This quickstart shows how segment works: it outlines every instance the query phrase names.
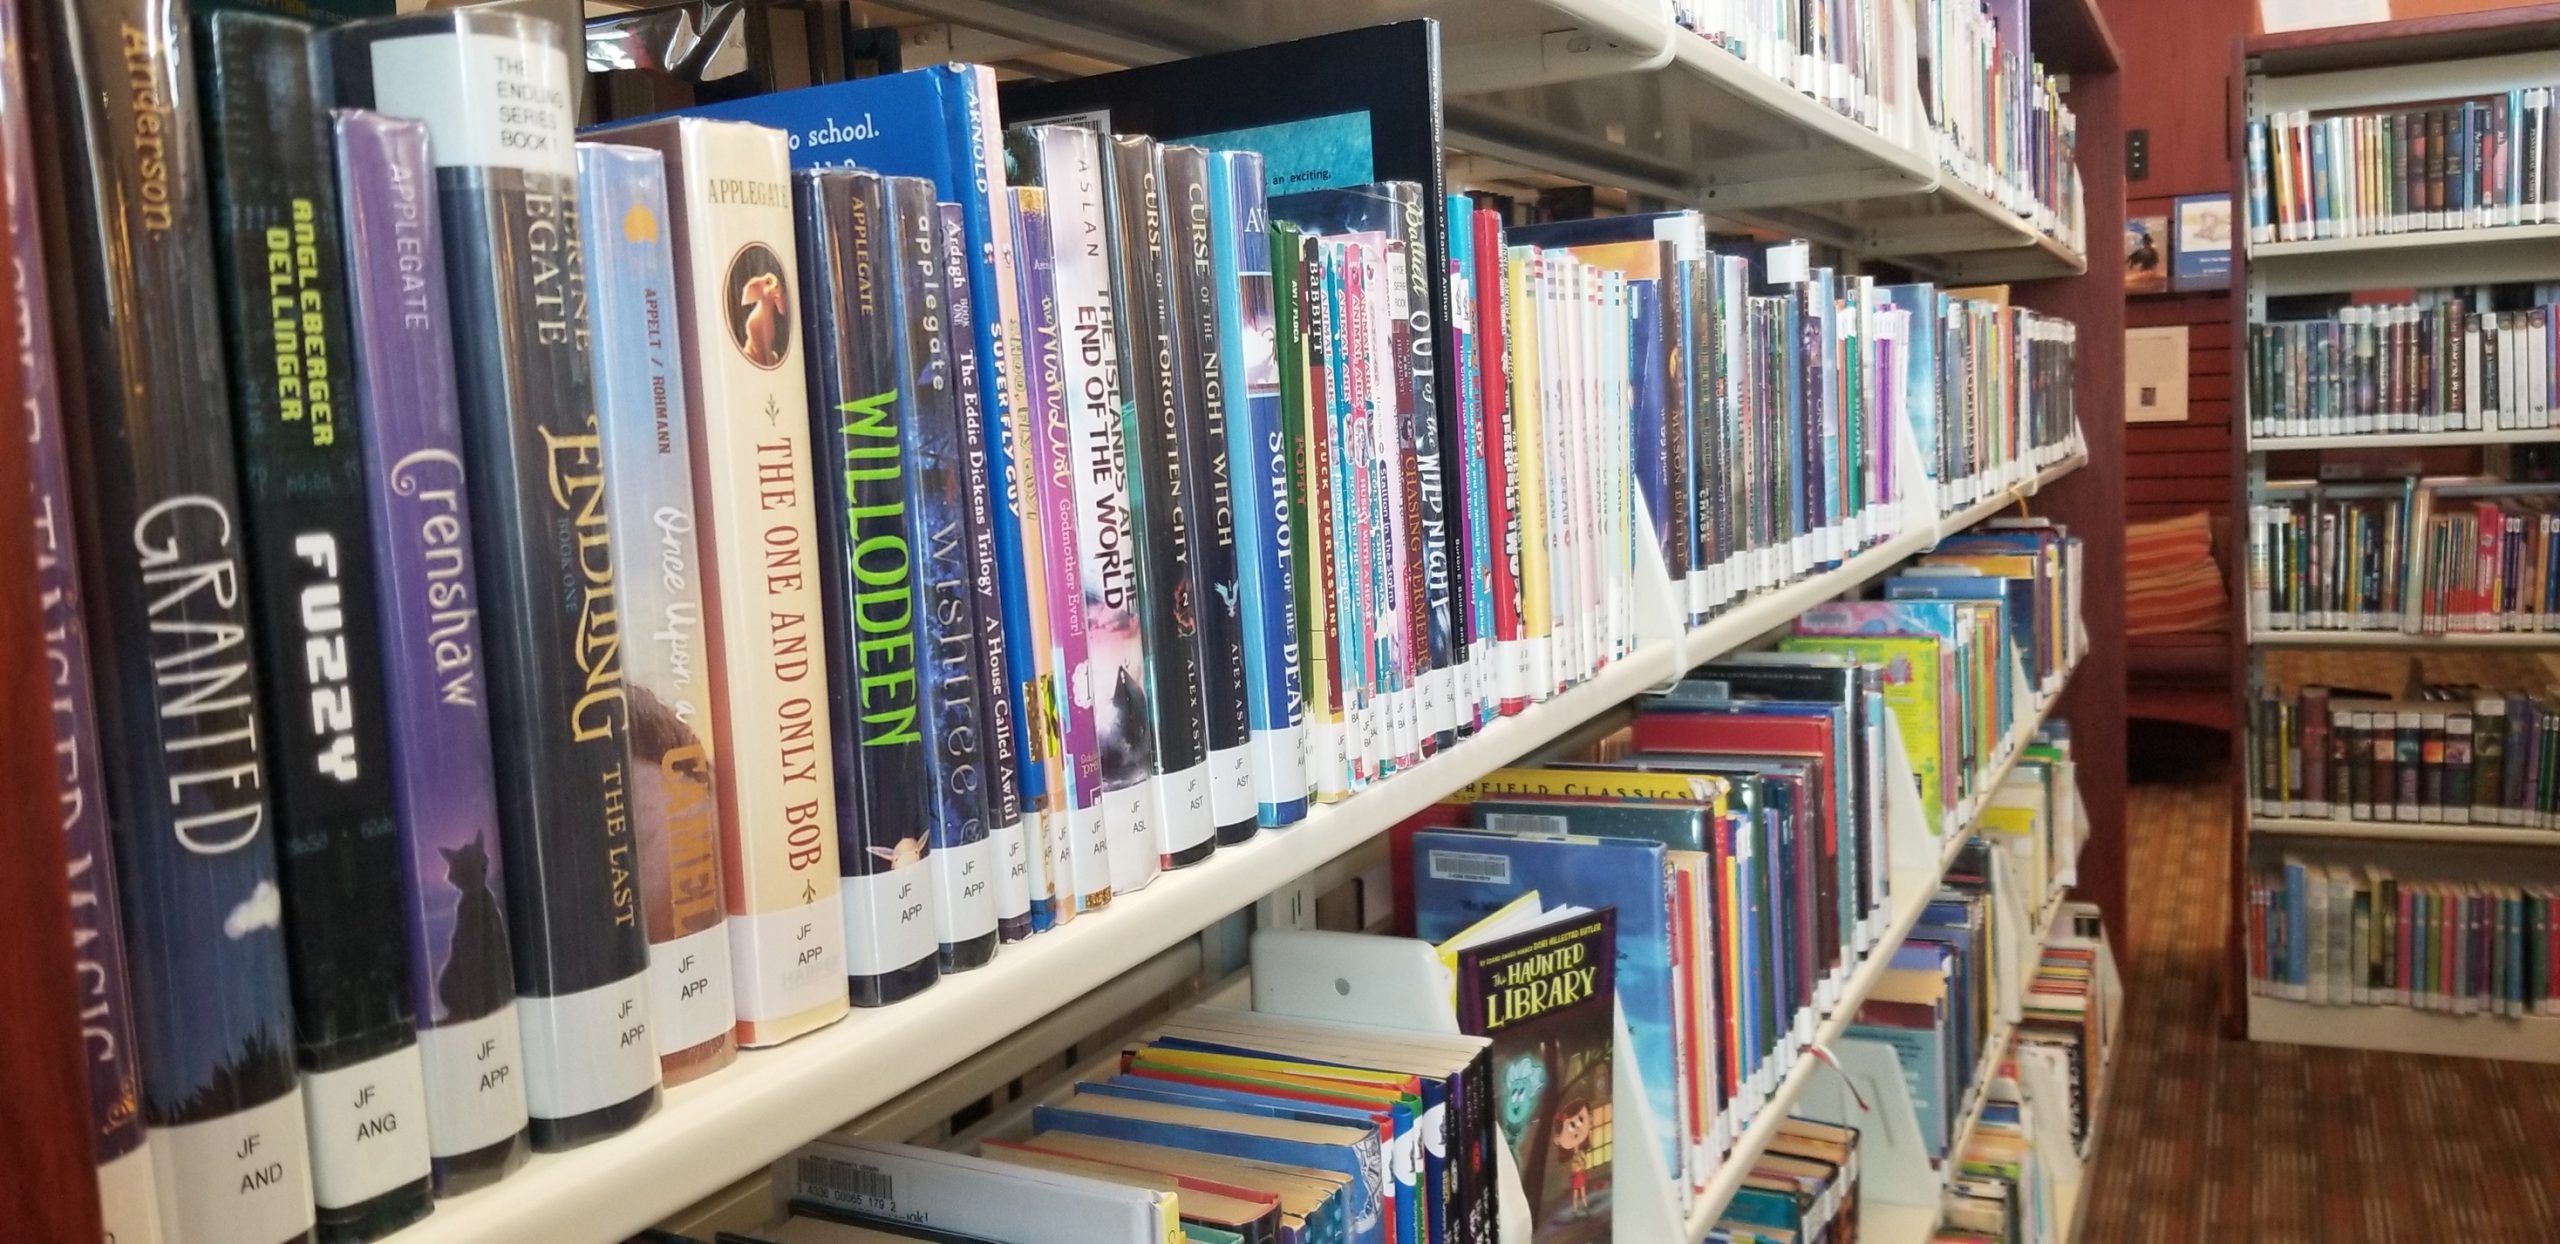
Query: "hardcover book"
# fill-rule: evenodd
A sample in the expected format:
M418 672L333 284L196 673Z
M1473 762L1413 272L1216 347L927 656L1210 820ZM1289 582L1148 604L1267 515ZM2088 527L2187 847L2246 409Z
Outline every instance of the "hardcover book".
M897 301L899 251L886 178L868 171L822 170L793 175L805 287L801 303L812 327L807 364L821 481L817 551L830 663L848 674L829 685L839 826L842 918L850 994L857 1005L878 1006L911 996L936 980L939 941L928 857L934 812L928 757L928 715L919 668L916 559L909 537L907 471L914 415L900 349L906 327Z
M450 1195L494 1182L522 1164L527 1154L527 1103L507 914L499 896L507 892L491 751L489 703L448 300L442 282L418 280L410 265L441 272L444 255L425 123L348 109L338 115L338 153L360 382L366 404L367 510L371 518L396 814L406 859L402 874L410 972L426 1078L428 1137L437 1194Z
M201 409L228 392L195 85L182 7L167 0L45 0L35 12L27 60L36 100L51 113L49 178L42 183L51 338L69 459L74 529L95 535L80 545L87 628L113 660L97 663L98 757L119 875L141 1074L140 1110L152 1136L163 1233L171 1240L280 1241L303 1238L314 1223L307 1134L294 1060L294 1028L266 760L257 746L262 693L253 670L255 626L239 584L248 572L229 423Z
M152 1159L142 1114L141 1068L103 777L98 769L100 742L69 474L45 290L46 264L36 199L35 131L20 65L28 34L16 0L0 1L0 60L12 68L0 87L0 278L7 282L0 294L0 377L13 385L0 400L0 410L22 410L33 499L36 587L44 632L60 823L65 842L75 961L101 1223L111 1239L155 1244L162 1238Z
M1617 913L1606 907L1550 920L1533 928L1457 950L1459 1030L1489 1038L1501 1140L1511 1149L1533 1217L1529 1238L1537 1244L1582 1244L1609 1239L1615 1130L1612 1112Z
M713 690L712 755L719 772L720 823L741 1042L771 1045L831 1023L843 1014L844 936L827 919L838 889L836 788L829 741L829 663L822 639L821 590L807 568L817 552L811 440L786 140L778 131L737 123L677 118L598 130L598 139L652 148L665 160L676 313L692 451L694 509L703 553L705 625Z
M722 823L712 721L715 715L705 624L689 412L677 316L682 314L666 223L669 212L664 158L652 149L584 142L578 146L581 215L592 223L589 306L600 431L612 486L610 525L637 571L625 576L623 614L637 641L623 649L632 720L633 813L644 924L650 939L651 1005L664 1085L681 1084L734 1062L738 1043L731 943L723 916Z
M342 101L427 122L445 241L476 565L480 568L500 836L534 1148L556 1151L621 1131L654 1111L658 1100L658 1055L649 1028L646 932L633 878L628 706L621 677L618 585L606 483L586 344L584 252L571 141L567 31L514 11L472 9L353 24L332 33Z

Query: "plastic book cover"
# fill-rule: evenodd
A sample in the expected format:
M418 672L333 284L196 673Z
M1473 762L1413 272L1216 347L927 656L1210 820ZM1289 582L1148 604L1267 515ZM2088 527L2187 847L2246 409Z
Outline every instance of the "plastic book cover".
M644 923L651 941L651 998L664 1082L672 1087L734 1061L737 1018L720 864L722 829L711 735L712 706L689 426L674 315L677 311L673 258L666 239L665 164L657 151L585 142L578 149L581 213L592 222L589 298L600 431L612 481L611 518L618 541L646 570L626 577L623 608L637 642L625 647L625 674L632 712L633 810Z
M1783 650L1842 652L1882 667L1885 702L1900 724L1902 737L1913 765L1923 806L1940 816L1956 807L1956 784L1944 769L1954 740L1945 737L1944 709L1952 690L1943 686L1942 642L1933 637L1889 636L1790 636L1780 642Z
M1322 332L1324 309L1320 260L1315 240L1282 220L1271 221L1276 348L1280 361L1283 432L1292 464L1289 516L1297 567L1293 589L1300 605L1299 626L1310 777L1316 798L1329 802L1343 797L1349 790L1344 691L1338 629L1339 598L1334 590L1335 559L1332 523L1328 379Z
M1350 1178L1351 1213L1347 1223L1349 1244L1388 1244L1394 1233L1385 1187L1385 1153L1374 1130L1352 1126L1270 1118L1215 1109L1112 1097L1082 1091L1060 1103L1034 1107L1033 1126L1036 1132L1062 1131L1117 1140L1203 1151L1232 1158L1333 1172Z
M1533 1216L1530 1239L1538 1244L1583 1244L1610 1239L1615 1143L1613 1059L1617 984L1616 911L1604 907L1458 950L1458 1012L1461 1031L1490 1037L1501 1138L1511 1148Z
M527 1154L527 1107L507 913L499 897L507 892L491 751L488 686L477 607L479 598L449 306L441 284L415 282L403 268L409 256L440 270L443 252L424 123L347 110L338 118L338 158L347 218L350 296L356 320L359 375L368 401L367 495L384 637L384 667L397 820L407 859L403 879L411 976L426 1076L426 1115L436 1192L445 1196L493 1182L522 1164Z

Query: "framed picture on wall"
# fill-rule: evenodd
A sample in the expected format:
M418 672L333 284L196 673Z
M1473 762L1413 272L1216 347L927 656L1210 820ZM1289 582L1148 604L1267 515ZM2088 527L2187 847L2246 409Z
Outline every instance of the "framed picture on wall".
M2186 292L2228 289L2230 280L2232 239L2232 201L2228 194L2182 196L2174 200L2173 215L2174 240L2170 285L2173 291Z
M2127 329L2124 361L2125 393L2125 418L2128 423L2184 422L2187 418L2189 330L2184 324L2171 326Z
M2126 217L2125 289L2128 295L2167 293L2171 246L2167 215Z

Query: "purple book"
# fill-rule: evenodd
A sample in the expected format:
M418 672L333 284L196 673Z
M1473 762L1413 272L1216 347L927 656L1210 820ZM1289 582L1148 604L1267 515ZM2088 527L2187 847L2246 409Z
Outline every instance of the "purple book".
M0 83L0 230L14 237L15 270L2 273L26 331L16 347L27 420L40 604L43 610L62 827L65 833L81 1028L91 1102L94 1154L107 1239L145 1242L160 1238L153 1170L141 1110L140 1072L104 791L100 781L97 724L72 522L73 513L48 319L34 300L45 283L26 102L15 79ZM13 8L0 3L0 48L13 45L19 35Z
M503 891L487 702L453 356L439 221L425 123L344 109L337 114L338 153L363 396L371 422L365 450L385 659L397 818L405 848L403 877L437 1193L448 1195L500 1179L525 1159L527 1111Z

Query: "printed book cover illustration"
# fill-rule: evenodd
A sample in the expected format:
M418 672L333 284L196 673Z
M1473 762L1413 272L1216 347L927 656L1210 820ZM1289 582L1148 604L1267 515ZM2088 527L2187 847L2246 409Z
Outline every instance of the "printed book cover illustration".
M1586 1244L1610 1239L1614 1124L1612 1116L1616 935L1616 911L1604 907L1457 951L1460 1030L1492 1039L1491 1064L1497 1127L1511 1150L1533 1215L1532 1244Z

